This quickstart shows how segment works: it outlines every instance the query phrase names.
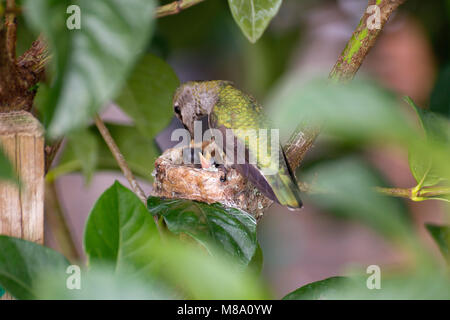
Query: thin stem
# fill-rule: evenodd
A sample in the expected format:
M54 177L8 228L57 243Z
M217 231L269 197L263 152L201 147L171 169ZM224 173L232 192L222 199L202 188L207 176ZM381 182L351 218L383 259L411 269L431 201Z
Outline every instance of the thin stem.
M6 41L7 51L11 61L15 61L16 49L17 26L15 14L15 0L7 0L6 3L5 26L6 24Z
M73 240L72 234L68 225L59 200L55 184L52 182L46 184L45 193L45 218L49 225L61 249L63 254L72 262L80 261L80 256Z
M361 19L359 24L355 30L332 70L330 74L330 79L337 81L347 81L352 79L362 64L369 51L374 45L378 37L389 18L398 6L402 4L405 0L369 0L368 6Z
M415 201L420 201L428 199L433 197L446 196L450 196L450 187L444 186L439 186L437 187L424 187L418 191L414 190L417 188L386 188L378 187L375 189L379 192L390 196L406 198Z
M332 81L347 81L353 78L363 62L364 59L375 43L386 22L397 7L406 0L370 0L366 9L358 25L343 51L339 57L329 76ZM301 161L312 146L320 131L317 127L313 127L305 125L300 125L293 134L284 149L290 166L294 170L299 166ZM368 19L376 12L372 10L367 9L376 4L380 11L380 25L373 29L368 27Z
M156 18L165 17L165 16L177 14L183 10L202 2L206 0L180 0L161 6L157 7L156 12Z
M128 181L133 191L145 204L146 202L146 197L144 192L135 178L132 172L129 168L127 163L125 159L111 135L109 131L100 117L97 113L94 117L95 123L104 140L109 148L120 168L124 175Z
M94 120L97 127L108 147L113 155L122 172L128 181L133 191L146 206L147 198L143 190L135 178L126 161L124 157L104 123L98 114L94 115ZM164 238L164 234L159 223L157 215L153 217L159 234L161 238Z

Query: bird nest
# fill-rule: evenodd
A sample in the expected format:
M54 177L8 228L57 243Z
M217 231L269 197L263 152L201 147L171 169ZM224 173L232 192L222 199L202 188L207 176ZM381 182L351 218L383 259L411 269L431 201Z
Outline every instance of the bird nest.
M264 210L272 204L272 201L266 197L250 182L236 170L228 166L220 169L213 165L204 164L205 158L200 155L201 159L201 164L185 164L182 151L186 152L185 148L174 148L166 150L155 162L155 168L153 174L155 178L154 185L154 192L155 196L166 198L188 199L208 203L220 203L226 206L241 209L253 215L257 220L262 217ZM211 142L196 149L191 145L188 150L189 154L201 150L203 154L205 149L211 147L214 142Z

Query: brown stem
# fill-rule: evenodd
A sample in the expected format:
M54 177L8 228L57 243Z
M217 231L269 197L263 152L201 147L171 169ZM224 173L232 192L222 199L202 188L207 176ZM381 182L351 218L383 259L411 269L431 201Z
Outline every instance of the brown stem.
M332 70L330 74L330 79L345 81L352 79L362 64L364 59L370 50L374 45L381 31L391 15L399 5L400 5L406 0L369 0L367 8L361 19L359 24L355 30ZM377 21L371 19L376 17L378 9L368 9L375 5L379 10L379 25L372 24Z
M166 16L171 15L177 14L183 10L188 8L199 3L203 2L205 0L180 0L158 7L157 7L155 16L158 18Z
M49 225L63 254L72 262L80 261L80 257L77 249L74 243L72 234L68 226L62 209L58 197L57 191L54 183L52 182L46 184L45 191L45 218Z
M120 168L122 172L128 181L134 193L146 204L146 197L144 192L135 178L132 172L129 168L127 163L125 159L111 135L109 131L100 117L97 113L94 118L95 123L104 140L109 148Z
M387 188L377 187L375 188L377 191L386 195L405 198L416 201L419 201L436 197L440 197L445 196L450 197L450 187L442 186L438 186L436 187L424 187L417 191L415 191L415 188Z
M45 175L48 172L59 149L62 144L63 139L61 138L56 140L51 144L50 145L46 145L44 150L45 152Z
M6 12L5 16L6 34L6 38L7 52L11 60L11 61L15 61L16 49L17 27L17 23L15 15L15 0L6 0Z
M390 188L376 187L375 190L386 195L397 197L400 197L410 199L412 195L411 189L409 188Z
M375 43L378 36L391 15L396 8L406 0L369 0L368 6L352 36L338 59L329 76L332 81L347 81L352 79L360 67L364 59ZM301 161L312 146L320 130L316 127L300 125L296 130L285 147L286 156L291 167L294 171L299 166ZM368 26L368 20L375 12L370 10L367 12L370 6L374 5L378 2L377 6L380 10L380 27L372 29L372 25Z

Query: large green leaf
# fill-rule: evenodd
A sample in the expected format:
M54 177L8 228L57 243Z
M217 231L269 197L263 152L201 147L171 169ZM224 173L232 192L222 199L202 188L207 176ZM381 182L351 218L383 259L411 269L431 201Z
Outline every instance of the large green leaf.
M215 249L220 248L246 265L250 262L257 252L258 244L256 236L256 221L251 215L238 209L225 207L219 204L213 204L209 205L204 203L189 200L167 199L163 199L156 197L149 197L148 202L148 208L153 215L159 215L163 217L169 230L176 234L184 234L188 235L203 245L211 254L216 255L220 253Z
M154 4L153 0L105 0L101 1L83 0L76 1L81 13L81 28L77 30L69 30L66 26L66 21L69 17L65 10L73 3L68 0L27 0L24 12L28 21L35 30L44 33L50 45L52 55L54 76L52 85L44 103L44 122L50 136L59 136L73 129L81 126L109 100L115 96L120 88L133 64L148 42L152 23Z
M37 288L35 288L35 281L43 274L51 274L55 281L58 281L60 286L65 286L66 282L66 269L69 263L64 256L53 250L31 242L20 239L4 236L0 236L0 285L13 296L18 299L32 299L37 298L39 293Z
M285 130L290 134L301 123L320 126L323 133L328 134L346 141L364 143L375 141L380 142L403 142L410 139L411 135L415 133L400 109L396 97L373 82L362 79L344 84L331 83L327 80L314 80L307 83L300 83L296 77L292 77L285 80L283 84L271 94L267 106L276 125L281 131Z
M430 224L426 224L426 227L435 241L439 247L439 248L443 255L450 264L450 227L448 226L441 226Z
M121 92L115 100L120 107L133 119L138 129L145 137L153 139L169 122L173 115L172 102L172 97L179 83L179 81L175 73L167 63L153 55L149 54L142 57L133 70Z
M338 276L332 277L322 280L311 283L301 287L283 297L282 300L318 300L323 299L332 291L342 290L347 281L347 278Z
M14 181L16 180L16 176L13 167L8 158L4 152L1 146L0 147L0 180L9 180Z
M229 6L234 19L244 34L250 42L254 43L261 37L271 20L277 13L282 3L282 0L228 0Z
M185 242L175 241L168 237L165 241L161 241L161 245L152 247L149 253L156 262L160 264L159 273L160 278L165 279L168 283L181 289L186 297L192 299L224 300L233 299L268 299L271 297L266 287L260 280L253 269L249 268L243 270L241 264L236 263L234 259L226 256L211 256L207 254L202 250Z
M425 187L435 185L443 180L443 176L433 163L433 153L425 152L420 144L413 144L409 151L409 165L412 173L418 184ZM405 100L406 100L416 113L422 130L425 136L426 141L423 143L432 142L437 142L444 145L448 144L450 136L450 125L447 120L431 112L420 108L407 96Z
M357 220L366 224L385 235L395 239L405 240L412 235L411 225L406 216L406 211L402 203L397 199L382 195L375 190L375 186L382 186L383 182L379 175L363 161L357 157L349 157L343 159L321 163L308 170L305 177L306 181L311 181L312 185L312 193L309 198L316 203L319 207L340 216Z
M109 131L117 144L133 173L150 181L152 180L151 172L152 172L155 160L159 153L153 139L149 139L140 134L136 128L132 126L113 124L107 124ZM73 143L77 143L77 141L68 141L57 166L51 169L48 173L46 179L52 180L61 175L73 172L81 171L83 159L76 155L74 151ZM95 136L98 147L98 153L97 168L103 170L120 170L108 147L106 145L96 127L90 127L90 133ZM86 154L87 159L95 157L94 155ZM89 149L90 152L96 152L95 149Z
M145 275L151 270L153 261L146 255L141 253L148 251L151 247L155 245L158 238L158 234L155 223L152 216L148 212L145 206L133 192L123 186L119 182L115 182L112 186L103 193L94 206L88 218L85 229L84 240L85 251L89 261L93 263L99 262L103 263L110 262L115 265L115 270L129 272L128 268L131 267L133 273L141 273Z
M60 286L50 274L40 278L37 284L37 288L39 288L39 299L52 300L52 299L63 300L127 300L131 299L136 300L171 299L178 298L175 294L165 286L157 281L154 281L150 284L146 279L142 279L129 274L123 274L118 275L113 266L106 264L92 266L87 270L81 268L81 278L80 289L72 290Z

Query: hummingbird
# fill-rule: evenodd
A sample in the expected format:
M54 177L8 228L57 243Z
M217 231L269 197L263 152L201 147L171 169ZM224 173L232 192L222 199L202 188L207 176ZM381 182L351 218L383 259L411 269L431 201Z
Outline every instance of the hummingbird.
M232 82L221 80L214 80L210 81L189 81L182 84L176 91L173 98L173 109L176 116L190 133L194 135L194 121L206 122L210 129L217 129L225 135L232 135L233 144L232 149L223 142L222 147L224 153L236 152L240 148L245 150L245 157L244 161L233 162L230 166L234 168L249 180L262 193L270 199L282 205L295 210L301 208L300 190L293 174L288 164L284 153L278 141L273 156L270 152L273 148L268 141L267 135L261 135L261 129L273 129L268 118L264 113L261 105L250 95L243 92L234 86ZM266 147L267 150L262 150L261 146Z

